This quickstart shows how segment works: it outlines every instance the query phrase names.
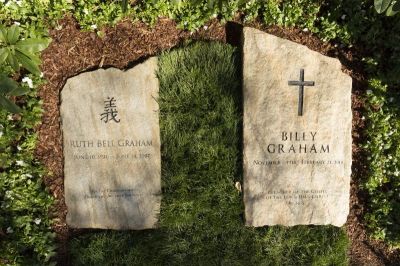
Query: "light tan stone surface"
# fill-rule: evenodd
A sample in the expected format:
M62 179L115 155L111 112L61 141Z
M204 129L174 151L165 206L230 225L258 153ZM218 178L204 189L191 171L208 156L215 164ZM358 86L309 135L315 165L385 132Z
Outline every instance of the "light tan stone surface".
M349 197L352 153L351 126L352 122L351 101L352 79L341 71L341 65L338 60L324 56L301 45L273 36L252 28L244 28L243 74L244 92L244 194L246 226L282 225L291 226L299 224L332 224L338 226L344 225L349 211ZM305 71L305 81L315 81L315 86L304 87L304 115L299 117L297 113L299 92L298 86L288 86L288 80L298 80L302 67ZM285 139L291 133L294 138L297 131L297 139Z
M61 112L64 154L65 198L68 209L67 220L68 225L75 228L140 229L154 228L157 224L161 197L161 169L159 123L157 98L159 85L155 73L157 66L157 58L151 58L146 61L125 72L114 68L83 73L68 80L61 93ZM106 97L114 98L116 107L111 109L118 112L114 120L101 120L101 114L105 112Z

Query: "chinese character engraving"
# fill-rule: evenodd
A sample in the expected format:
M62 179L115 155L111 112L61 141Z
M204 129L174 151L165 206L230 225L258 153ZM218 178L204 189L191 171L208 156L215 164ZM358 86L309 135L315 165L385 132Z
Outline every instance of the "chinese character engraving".
M120 119L117 119L118 111L117 111L114 97L107 97L107 100L104 101L105 104L104 111L101 115L101 120L105 122L106 123L112 120L117 123L121 122L120 121Z

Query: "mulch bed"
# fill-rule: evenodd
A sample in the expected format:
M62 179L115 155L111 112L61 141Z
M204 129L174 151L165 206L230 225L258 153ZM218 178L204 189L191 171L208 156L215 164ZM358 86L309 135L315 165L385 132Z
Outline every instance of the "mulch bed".
M69 237L79 230L71 230L66 224L65 220L67 211L64 199L62 137L60 126L60 92L67 79L82 72L110 66L121 69L128 68L136 62L177 46L190 39L226 42L236 45L240 45L240 25L236 23L229 23L225 26L221 26L217 20L209 21L207 29L202 29L193 34L189 32L177 29L175 22L167 19L160 19L156 25L151 28L140 22L133 24L129 21L122 21L115 26L101 29L104 33L101 38L95 32L81 32L77 22L72 17L66 17L59 22L61 30L51 30L50 34L53 40L49 47L42 53L42 70L48 82L40 88L39 96L43 101L44 112L41 125L38 129L39 140L36 151L36 155L44 164L51 174L44 178L45 184L57 200L52 213L56 218L56 222L53 227L56 233L59 245L58 256L58 264L69 266L67 244ZM400 261L400 252L391 250L382 242L369 239L362 223L362 219L365 209L364 204L366 196L358 189L360 180L366 175L365 154L357 147L363 137L364 122L361 118L364 104L361 96L367 87L360 65L361 57L356 51L339 49L331 44L324 43L311 34L297 29L284 29L277 27L264 28L261 24L253 23L247 25L306 46L325 55L338 58L342 63L344 72L352 76L353 80L353 94L352 98L353 118L353 158L350 212L346 226L347 233L351 241L349 255L352 265L398 265Z

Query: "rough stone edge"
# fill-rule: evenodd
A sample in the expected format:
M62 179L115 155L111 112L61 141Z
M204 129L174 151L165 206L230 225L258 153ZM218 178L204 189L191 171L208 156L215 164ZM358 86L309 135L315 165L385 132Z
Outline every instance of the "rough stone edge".
M59 124L61 132L61 141L63 144L64 134L62 128L62 109L61 107L63 100L62 92L65 87L70 85L71 80L79 77L81 78L89 75L94 72L99 72L99 74L112 71L119 72L125 75L129 75L129 72L134 71L135 68L141 66L145 66L145 64L152 64L152 68L154 66L155 71L153 74L159 84L156 74L158 70L158 56L152 56L140 62L134 66L125 69L121 69L114 67L104 68L100 68L92 70L79 73L67 79L65 83L62 87L59 92L60 101L59 105L60 117L60 122ZM70 216L66 212L66 225L71 228L78 229L90 229L123 230L138 230L153 229L158 228L162 196L161 179L161 163L160 165L159 173L160 175L160 186L157 194L145 194L151 197L156 197L156 204L154 210L157 210L156 217L157 215L156 221L150 226L140 226L135 228L127 226L128 227L119 228L115 226L107 226L97 225L93 226L87 225L83 225L80 223L75 223L71 221ZM68 203L66 195L64 189L64 195L65 205L68 211ZM65 165L65 156L63 156L63 165ZM161 150L161 139L159 139L160 147ZM64 188L65 186L65 175L64 177ZM161 161L161 151L159 160ZM160 138L160 131L159 133L159 138Z
M272 39L278 40L282 40L291 44L292 45L297 45L303 49L315 55L320 58L322 58L325 60L331 61L333 65L335 65L339 71L340 70L341 74L351 79L351 76L343 72L343 66L338 58L332 57L328 55L321 54L321 53L311 49L305 45L303 44L298 43L291 40L285 39L271 34L255 28L249 27L243 27L243 31L241 39L242 48L244 45L245 40L247 33L248 35L250 31L252 31L256 34L263 34L267 36Z
M325 55L311 49L305 45L294 42L291 40L285 39L260 30L256 28L250 27L243 27L240 39L241 41L240 43L242 48L241 53L243 61L245 60L244 49L245 42L248 35L253 33L266 35L268 39L269 38L276 40L288 42L292 45L296 45L301 47L308 52L325 61L331 61L334 66L340 74L344 80L349 83L350 95L352 95L353 82L353 78L349 75L342 71L344 67L341 63L339 59ZM351 189L353 156L352 147L353 143L352 132L353 110L352 109L352 100L350 97L349 102L350 106L349 107L350 110L348 120L344 128L350 129L345 135L350 135L350 143L349 147L350 151L350 162L348 168L344 170L349 181L348 185L349 191L349 197L347 201L346 214L347 212L346 219L343 220L336 223L335 222L319 223L308 224L304 223L298 224L283 225L283 226L288 227L299 225L332 225L338 227L343 227L347 222L348 217L350 213L350 199ZM252 223L253 219L248 220L246 216L247 216L246 206L244 203L244 220L245 226L250 227L257 227L270 226L281 225L277 223L255 225ZM245 193L246 189L245 175L243 175L243 186L244 188L243 201L247 198ZM244 79L242 76L242 86L244 89ZM244 160L245 157L244 148L242 154ZM244 169L245 167L245 163L243 163L243 173L245 173ZM244 91L241 93L244 94Z
M122 21L115 26L105 28L105 38L99 38L94 32L81 32L76 20L68 16L58 22L62 30L53 29L49 32L53 40L49 46L42 54L42 63L41 68L48 82L40 87L38 95L43 101L44 113L42 117L42 124L36 128L38 135L38 144L35 150L35 155L46 167L50 171L44 178L45 184L56 199L56 203L50 212L58 218L53 226L59 237L67 237L69 229L66 224L66 207L64 199L62 142L60 137L62 132L59 124L60 114L60 92L68 79L85 72L98 69L103 66L112 67L122 70L130 67L132 63L137 63L146 58L156 55L163 51L179 46L187 39L209 40L225 42L225 28L216 21L210 21L208 31L202 30L192 35L188 32L177 29L176 23L167 19L160 19L156 25L151 28L143 23L139 22L133 24L128 21ZM123 54L123 60L115 60L109 54L109 50L117 50L120 54L126 45L138 43L130 54ZM137 42L128 34L123 34L123 38L119 39L119 31L131 33L141 36ZM165 32L169 35L167 39L161 39L156 36ZM143 43L141 39L147 40L153 38L149 43ZM118 39L114 42L110 42L114 38Z

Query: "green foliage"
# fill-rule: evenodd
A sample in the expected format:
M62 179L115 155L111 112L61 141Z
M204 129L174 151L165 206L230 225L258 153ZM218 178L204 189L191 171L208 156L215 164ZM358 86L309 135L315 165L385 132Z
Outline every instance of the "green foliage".
M400 11L400 1L396 0L374 0L374 5L377 12L381 14L382 13L386 11L386 15L390 16L394 15Z
M21 112L21 109L11 101L8 98L8 96L20 96L27 93L29 91L25 88L20 87L18 83L4 75L5 74L0 74L0 107L8 111L13 113L17 113Z
M45 172L33 156L37 137L33 130L40 123L42 110L41 105L36 96L36 85L40 83L40 78L32 75L32 81L35 86L31 89L24 83L19 86L22 91L29 91L20 102L21 113L13 115L8 113L4 110L0 110L0 265L44 265L51 264L50 260L55 254L54 235L50 227L51 219L48 212L53 200L42 184L42 177ZM17 85L12 80L13 88Z
M368 151L369 174L367 179L365 179L363 185L369 196L367 214L365 217L368 226L373 236L379 239L384 240L395 247L400 247L400 159L400 121L399 94L387 92L387 87L377 80L371 80L370 84L370 88L367 93L367 111L366 115L367 127L366 131L367 135L367 141L364 147Z
M128 8L129 3L128 0L122 0L121 2L122 12L125 13L126 13L126 12Z
M128 5L123 6L120 2L115 1L91 0L79 0L68 5L74 15L78 20L83 28L87 29L94 30L98 29L105 24L114 24L125 16L131 13L129 8L128 10ZM124 8L127 7L126 11Z
M72 14L78 21L81 27L86 30L96 30L100 35L102 25L112 25L124 18L154 24L160 17L167 17L175 20L180 28L195 31L202 27L211 19L217 18L223 22L230 20L239 15L245 22L256 20L267 25L279 25L285 27L296 27L315 34L324 41L333 41L340 46L351 46L356 45L363 48L364 53L373 55L381 70L382 77L389 82L397 83L400 75L400 51L397 46L400 41L400 20L387 18L379 15L376 11L372 0L333 0L329 1L315 0L272 0L268 1L256 0L234 0L230 1L222 0L215 1L197 0L161 0L139 1L107 0L55 0L51 1L34 0L16 2L10 1L5 4L0 3L0 21L8 25L19 23L26 33L26 37L41 37L46 36L48 27L60 28L56 21L66 14ZM399 1L392 0L388 10L392 7L399 7Z
M240 139L241 133L241 91L236 52L232 46L214 43L197 43L163 54L159 59L159 67L158 76L160 84L159 102L160 108L160 126L162 149L162 202L159 229L138 232L114 232L110 231L86 234L72 240L70 244L72 265L347 265L346 252L348 241L342 229L329 226L299 226L291 228L277 227L253 228L244 226L243 217L244 208L241 193L235 186L235 182L242 182Z
M392 1L393 0L375 0L374 3L375 9L376 9L378 13L383 13L386 9L387 11L387 9Z
M0 90L0 107L5 108L0 110L0 265L42 265L53 264L50 260L55 254L54 234L51 229L51 220L48 215L48 210L52 204L53 200L42 183L42 176L44 171L33 157L36 140L34 129L40 123L41 111L41 104L36 95L36 87L42 81L39 77L40 72L38 66L40 62L38 53L47 46L48 41L39 37L35 32L30 32L34 27L20 27L14 24L10 27L0 26L0 74ZM27 75L19 83L8 77L13 73L20 70L20 64L26 69L35 74ZM18 106L11 102L9 97L21 96L26 95L18 98ZM25 75L23 70L17 75ZM6 112L19 113L13 115Z
M195 31L204 25L205 23L214 18L220 17L221 21L224 22L233 18L238 9L238 0L224 2L212 1L176 1L160 0L158 1L144 1L133 7L134 13L134 18L136 18L151 24L155 23L159 17L168 17L175 20L180 28L187 29L191 31Z
M47 47L49 40L45 39L32 38L24 39L20 39L20 29L17 25L13 25L10 27L5 27L0 24L0 64L6 62L12 67L14 71L18 72L20 69L20 65L32 73L38 75L41 73L39 68L40 60L39 56L36 54L41 51Z
M47 13L40 15L34 13L25 1L8 1L4 4L0 3L0 105L0 151L0 265L52 265L51 259L55 254L55 236L51 228L51 219L48 212L53 200L42 183L42 178L44 171L33 155L36 141L36 135L34 129L41 122L41 103L36 95L36 86L42 82L39 76L40 72L38 68L39 61L39 52L47 46L48 40L43 38L46 31L42 25ZM21 65L25 69L35 74L27 74L24 70L14 76L23 76L21 83L9 78L14 71L19 71ZM10 97L20 96L24 94L24 97L18 97L18 106L10 101ZM43 6L42 1L29 1L29 5L34 3L38 7ZM10 114L6 112L11 112L19 114ZM13 25L8 27L3 25Z
M315 1L307 1L301 0L287 1L274 0L270 1L266 1L264 5L265 9L264 14L263 12L264 22L268 25L277 25L287 27L300 26L309 30L314 31L316 30L314 25L316 20L318 19L317 16L321 7L321 4Z

